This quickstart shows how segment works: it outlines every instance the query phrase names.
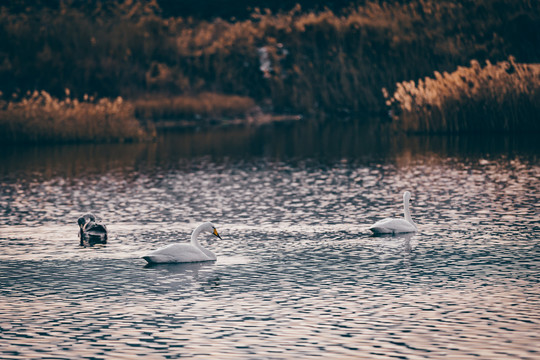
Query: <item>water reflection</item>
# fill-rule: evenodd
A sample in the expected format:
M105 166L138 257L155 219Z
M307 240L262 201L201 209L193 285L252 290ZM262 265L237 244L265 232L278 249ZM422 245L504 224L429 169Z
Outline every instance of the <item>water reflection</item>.
M258 358L323 357L344 359L431 358L535 358L540 336L537 330L540 319L540 231L538 215L540 169L537 149L526 144L463 141L457 138L366 138L352 135L361 128L326 129L295 126L276 129L230 129L188 137L183 134L168 134L163 142L152 144L66 146L10 152L2 163L0 203L0 358L22 359L87 357L92 358ZM217 262L147 266L141 255L162 245L185 241L200 221L213 221L223 238L208 246L217 254ZM373 238L367 227L380 218L402 216L402 191L413 192L412 213L419 232ZM110 236L106 248L78 248L76 217L91 209L107 224ZM309 138L304 145L289 143L303 136ZM331 138L342 135L343 143L332 143ZM241 138L252 130L254 138Z
M144 267L145 269L152 270L166 271L174 274L191 273L198 274L199 270L206 267L210 267L214 265L216 261L209 261L205 262L180 263L147 264Z
M498 136L407 136L377 132L372 125L366 125L359 122L318 123L308 122L279 126L269 126L257 128L231 128L217 129L205 132L173 132L162 134L156 143L128 144L21 146L1 148L3 156L0 162L0 174L24 180L30 178L50 178L58 175L68 179L95 174L112 173L127 177L132 172L147 173L162 169L189 167L193 165L193 158L207 157L210 161L218 163L230 159L241 161L263 158L275 161L288 161L312 159L334 162L343 160L361 162L396 163L403 167L420 156L447 158L460 157L478 159L501 156L513 157L518 154L537 157L540 152L540 145L533 136L522 135L518 137Z
M413 249L417 244L416 237L416 233L406 233L402 234L398 234L394 235L390 234L376 235L370 235L378 240L380 250L385 253L410 254Z

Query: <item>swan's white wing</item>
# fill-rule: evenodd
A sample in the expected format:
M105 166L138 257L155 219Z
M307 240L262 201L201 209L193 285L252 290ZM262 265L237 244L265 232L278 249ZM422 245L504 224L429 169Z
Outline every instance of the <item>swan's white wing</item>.
M387 218L382 220L381 220L372 225L369 229L375 234L387 234L404 233L413 232L417 231L416 227L412 224L404 219L399 219Z
M194 262L215 260L191 244L171 244L151 252L143 257L148 263L169 263Z

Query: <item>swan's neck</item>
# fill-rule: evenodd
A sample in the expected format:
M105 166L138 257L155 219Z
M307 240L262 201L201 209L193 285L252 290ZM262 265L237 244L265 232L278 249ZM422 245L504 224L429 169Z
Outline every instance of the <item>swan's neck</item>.
M198 226L192 233L191 238L191 244L197 247L198 248L202 248L198 240L198 237L201 232L203 228L202 226Z
M193 232L191 236L191 244L197 248L208 257L208 260L216 260L216 257L214 253L200 245L198 238L199 234L204 230L205 226L205 224L201 224L203 225L198 226Z
M404 217L406 221L410 223L416 227L416 225L413 221L410 214L409 205L409 201L404 199Z

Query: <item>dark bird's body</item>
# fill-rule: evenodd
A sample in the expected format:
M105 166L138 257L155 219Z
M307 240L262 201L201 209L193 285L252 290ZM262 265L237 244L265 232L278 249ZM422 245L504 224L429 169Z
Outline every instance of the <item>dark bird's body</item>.
M93 246L97 244L106 244L108 238L107 229L105 225L96 222L96 219L94 215L89 213L82 216L78 219L78 224L80 229L79 233L80 241L80 246Z

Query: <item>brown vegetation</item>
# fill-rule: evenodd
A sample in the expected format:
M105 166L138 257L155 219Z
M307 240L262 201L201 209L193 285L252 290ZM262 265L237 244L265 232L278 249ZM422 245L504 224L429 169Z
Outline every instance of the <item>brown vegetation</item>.
M488 65L486 70L474 65L470 71L460 67L472 60L498 62L513 54L519 62L540 63L540 2L525 0L453 0L367 1L339 13L330 10L304 11L298 6L291 11L274 13L256 8L248 19L229 19L196 20L188 17L165 17L154 0L115 2L59 2L57 7L36 6L22 0L23 6L0 6L0 93L4 93L0 111L0 137L14 141L125 141L146 138L153 133L135 119L236 117L245 115L258 106L274 113L350 115L360 113L380 113L386 110L381 87L394 94L395 84L401 84L391 105L402 111L399 124L411 131L456 131L490 129L509 131L538 128L538 124L530 120L535 99L533 68L509 62L504 65ZM416 109L408 111L405 97L410 96L415 104L426 103L434 91L438 99L419 112L424 119L414 120ZM403 81L426 77L436 71L444 74L417 87ZM122 98L127 100L84 101L84 94L91 94L96 98ZM19 99L23 93L45 90L20 101L13 100L12 93ZM60 101L66 87L71 89L72 97ZM458 67L458 74L445 74Z
M513 54L520 62L540 62L539 34L540 2L525 0L451 0L369 1L340 13L330 11L303 11L299 6L288 12L273 13L255 9L250 18L241 21L218 19L203 21L180 17L164 18L155 1L140 0L120 2L92 2L77 7L63 1L58 9L26 7L25 11L17 12L7 7L0 7L0 34L4 34L0 46L0 91L9 96L12 92L43 89L58 97L67 86L78 99L85 93L114 98L118 96L131 99L154 93L176 96L208 92L249 96L259 103L269 100L275 112L332 113L377 112L384 109L384 101L379 94L382 87L391 88L396 82L423 77L436 71L449 71L474 59L500 61Z
M411 132L446 133L471 132L495 132L540 131L540 122L538 116L540 112L540 65L517 64L511 57L509 60L495 64L489 62L483 67L476 61L472 61L470 67L460 67L452 73L443 73L435 72L435 78L420 79L417 83L413 81L398 83L396 92L387 101L387 105L391 107L393 115L393 129Z
M182 95L173 97L161 96L151 96L133 101L136 117L143 119L161 120L164 119L180 119L205 118L218 119L227 118L244 117L255 108L255 103L253 99L243 96L227 95L212 93L202 93L197 96L187 95Z
M155 136L152 126L145 128L134 116L133 106L119 97L115 100L103 99L96 101L90 98L80 101L67 97L63 100L54 99L46 91L36 92L19 101L0 101L0 141L9 143L14 142L111 142L138 141Z

